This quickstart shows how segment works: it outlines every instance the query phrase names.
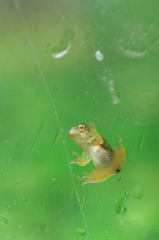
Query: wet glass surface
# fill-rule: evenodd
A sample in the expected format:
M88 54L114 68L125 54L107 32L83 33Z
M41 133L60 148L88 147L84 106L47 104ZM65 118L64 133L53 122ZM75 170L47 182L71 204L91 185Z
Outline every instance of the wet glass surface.
M0 177L1 192L0 197L0 238L13 240L17 239L24 240L32 239L45 240L57 239L61 240L80 239L102 240L106 239L115 240L121 239L138 240L155 240L159 238L158 202L159 198L158 184L159 150L159 115L158 111L159 99L159 60L158 56L159 44L159 34L158 1L111 1L85 1L75 0L46 1L0 0L0 44L1 48L0 71ZM74 175L92 171L94 165L90 162L87 166L70 165L68 161L73 159L72 151L82 154L82 150L68 138L68 131L71 127L81 123L86 124L90 121L94 122L98 130L111 146L117 146L117 140L121 138L127 154L126 162L121 172L100 183L88 184L81 186L81 181Z

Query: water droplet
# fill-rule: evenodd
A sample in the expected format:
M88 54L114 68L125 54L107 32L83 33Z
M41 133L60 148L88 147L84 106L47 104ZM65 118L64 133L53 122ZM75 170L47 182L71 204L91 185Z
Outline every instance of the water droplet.
M74 95L73 98L75 101L79 101L79 96L78 95Z
M151 41L150 45L151 43L151 47L157 42L158 38L156 37Z
M82 210L83 209L85 205L87 199L86 195L83 199L82 204L81 208L82 206Z
M124 214L126 211L126 207L124 206L124 202L125 202L124 198L120 197L122 198L118 198L118 200L116 202L115 206L115 210L117 214Z
M66 54L67 54L71 47L72 43L71 41L70 41L67 46L63 49L59 48L55 50L54 48L52 51L52 56L55 58L60 58Z
M98 50L95 54L95 56L98 61L102 61L104 59L104 55L99 51Z
M133 194L134 198L136 198L141 199L143 196L144 192L144 188L140 185L135 185L137 186L134 186L133 190Z
M21 198L25 203L29 203L29 198L24 197L26 196L21 196Z
M123 50L123 53L127 56L133 58L137 58L144 57L145 56L147 52L140 52L129 50Z
M144 134L142 134L141 136L140 134L139 147L139 152L142 152L143 150L144 136Z
M107 80L106 76L102 76L101 78L103 82L107 85L110 92L110 93L112 100L113 104L118 104L122 101L121 100L119 92L117 95L115 89L115 84L114 80Z
M55 58L60 58L66 54L67 54L70 49L72 45L72 41L74 36L75 31L70 29L65 31L59 44L59 45L56 46L52 48L51 53L51 55Z
M124 190L126 188L125 184L123 184L122 187Z
M76 231L77 236L84 236L86 234L86 230L84 229L77 228Z
M129 192L127 191L126 190L125 195L128 199L129 197Z
M104 238L105 240L108 239L108 231L105 231L105 235Z
M113 80L110 80L108 83L109 88L112 93L114 90L114 85L115 85Z
M115 96L112 96L113 103L115 104L119 104L121 101L121 100L117 95L113 95Z

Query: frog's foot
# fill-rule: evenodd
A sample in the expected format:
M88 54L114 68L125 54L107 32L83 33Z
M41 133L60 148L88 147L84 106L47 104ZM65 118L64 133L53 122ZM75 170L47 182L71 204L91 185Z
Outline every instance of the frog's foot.
M77 153L75 152L76 151L72 152L72 154L75 158L74 160L70 160L69 163L71 164L78 163L75 161L77 160L75 159L79 157Z
M77 178L81 180L84 180L86 175L88 174L85 172L82 173L83 175L84 176L76 175L76 179Z
M83 176L77 175L76 176L77 179L82 180L84 181L81 183L82 187L85 183L87 183L86 179L87 173L85 172L83 172Z
M72 153L72 154L75 158L79 156L74 150Z
M69 163L72 164L76 163L76 161L74 160L70 160Z
M120 137L118 140L118 146L122 146L122 139Z
M72 153L72 154L75 158L75 159L70 161L71 165L72 163L76 163L80 165L80 166L84 166L91 160L85 153L84 151L82 154L82 156L80 156L75 152Z
M113 151L116 151L118 147L114 146L112 146Z
M83 180L84 180L84 176L76 175L75 177L78 179Z
M120 137L118 140L118 146L116 146L118 147L114 146L111 148L115 151L117 151L117 149L123 146L122 143L122 139Z

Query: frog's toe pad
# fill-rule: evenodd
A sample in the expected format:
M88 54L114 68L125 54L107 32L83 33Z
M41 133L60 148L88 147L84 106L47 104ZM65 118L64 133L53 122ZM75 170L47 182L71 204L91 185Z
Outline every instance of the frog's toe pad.
M70 160L69 163L72 164L77 163L73 160Z
M72 153L73 156L77 157L78 155L74 150Z
M121 146L122 146L122 139L120 137L118 140L118 145Z
M83 180L85 178L83 176L77 175L76 174L76 178L81 179L79 180Z

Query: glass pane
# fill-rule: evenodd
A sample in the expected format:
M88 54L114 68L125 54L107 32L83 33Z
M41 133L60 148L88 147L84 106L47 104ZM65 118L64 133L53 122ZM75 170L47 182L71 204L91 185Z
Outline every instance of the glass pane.
M158 190L159 120L158 108L159 102L159 75L158 44L159 34L158 1L119 1L89 0L85 1L53 0L38 1L0 0L0 43L1 49L0 72L0 147L1 151L0 156L1 165L0 176L1 185L0 210L1 239L20 240L36 239L41 240L63 239L88 240L104 239L155 240L159 238L159 230L158 209L159 194ZM74 159L73 151L80 155L84 151L68 137L68 132L71 127L92 121L100 134L97 138L100 146L102 145L101 134L112 147L117 145L118 139L122 139L122 143L126 150L126 161L120 173L112 176L105 181L98 183L89 183L82 186L82 181L75 177L85 172L90 173L94 168L92 160L84 167L68 162Z

